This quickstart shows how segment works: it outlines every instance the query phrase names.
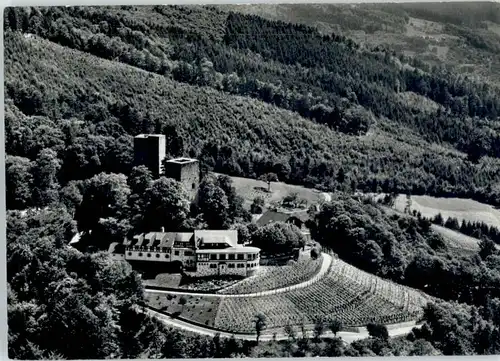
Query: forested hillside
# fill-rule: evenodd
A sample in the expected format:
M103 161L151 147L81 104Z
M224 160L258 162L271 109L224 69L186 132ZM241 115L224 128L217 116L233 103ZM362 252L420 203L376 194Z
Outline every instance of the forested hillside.
M386 48L416 59L425 69L427 65L454 69L465 74L471 79L496 83L500 82L500 58L498 57L500 36L500 4L493 2L470 2L422 3L341 4L281 4L237 5L222 6L219 8L247 14L258 15L271 20L280 20L314 26L321 32L328 34L332 32L351 38L366 48Z
M66 132L68 128L79 128L74 137L66 137L65 145L53 144L65 171L71 163L80 162L85 168L76 177L87 177L102 171L126 171L130 158L131 136L147 130L168 133L171 153L200 157L206 167L234 175L254 177L272 170L284 181L331 189L356 189L466 196L498 204L499 154L497 111L500 107L497 88L472 83L462 76L436 70L422 71L387 52L362 51L357 44L341 36L320 34L312 28L200 7L121 7L117 8L68 8L10 9L6 14L6 90L7 106L6 129L8 154L34 160L40 142L49 142L50 135L36 136L32 142L21 141L21 133ZM75 155L75 148L85 148L86 157ZM435 105L421 106L423 99ZM73 176L65 174L62 178L65 182ZM22 32L36 35L24 38ZM407 101L409 95L418 103Z
M361 202L342 194L317 214L311 231L316 239L358 267L450 301L466 302L470 305L441 302L425 307L424 326L407 337L389 340L384 333L346 346L337 338L311 341L297 336L283 342L254 343L195 336L170 329L141 313L143 294L139 276L125 263L114 263L102 250L131 232L158 229L227 228L250 220L228 177L209 178L200 186L200 208L192 207L179 183L167 178L154 179L145 167L133 167L133 136L143 132L166 134L168 155L198 157L204 169L253 179L272 172L282 181L330 191L404 193L467 197L500 206L500 93L496 85L474 82L459 73L436 68L390 50L372 49L343 35L320 33L316 28L261 18L213 7L118 7L10 8L5 10L5 122L9 337L9 357L23 359L60 358L131 358L327 356L492 354L500 350L499 288L500 268L499 254L488 240L482 241L480 253L468 258L454 256L425 220L389 216L369 201ZM85 232L78 247L66 246L77 229ZM343 242L328 237L336 233Z

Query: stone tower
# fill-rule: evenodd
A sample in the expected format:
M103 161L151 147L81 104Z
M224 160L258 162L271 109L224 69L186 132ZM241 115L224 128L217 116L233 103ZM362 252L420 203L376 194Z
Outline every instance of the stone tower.
M183 184L183 185L193 198L194 198L197 192L199 186L200 180L200 171L199 164L198 160L189 158L174 158L176 159L171 159L166 162L165 173L166 177L172 178Z
M156 178L163 174L162 165L166 156L166 139L165 135L157 134L141 134L134 137L134 166L142 165L146 166Z

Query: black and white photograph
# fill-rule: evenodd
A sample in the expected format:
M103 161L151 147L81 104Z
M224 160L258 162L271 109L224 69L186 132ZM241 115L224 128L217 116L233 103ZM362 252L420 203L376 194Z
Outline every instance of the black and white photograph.
M4 9L4 114L6 237L6 289L8 358L23 360L264 358L500 355L500 2L398 2L392 3L304 3L41 6L12 6Z

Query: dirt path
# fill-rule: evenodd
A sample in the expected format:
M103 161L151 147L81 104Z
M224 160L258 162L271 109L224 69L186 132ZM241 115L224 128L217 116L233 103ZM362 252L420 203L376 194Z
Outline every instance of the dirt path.
M324 276L328 271L332 262L332 256L322 252L322 257L323 261L320 270L315 276L308 280L291 286L265 291L255 293L245 294L228 294L206 293L193 292L188 290L184 291L167 291L151 289L145 288L145 292L158 293L162 293L176 295L191 295L226 298L249 297L259 297L268 295L272 295L306 287L316 282Z
M256 335L225 332L202 327L185 322L146 308L145 312L151 316L155 317L168 326L199 334L213 337L218 334L222 337L229 338L233 336L238 339L245 340L256 340ZM336 335L346 342L350 343L354 341L369 337L367 330L361 332L340 332ZM388 330L389 336L393 337L407 335L413 328L421 326L411 325L405 325L405 326L393 328ZM289 337L282 331L275 334L265 334L261 335L260 340L265 341L270 341L274 339L279 340L285 340ZM331 331L327 331L322 336L322 338L330 338L334 336ZM314 337L313 332L309 331L305 334L309 338Z

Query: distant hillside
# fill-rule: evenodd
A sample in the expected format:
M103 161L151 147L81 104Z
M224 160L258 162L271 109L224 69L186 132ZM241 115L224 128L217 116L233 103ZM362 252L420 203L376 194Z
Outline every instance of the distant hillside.
M60 178L63 183L75 178L85 179L102 171L128 173L131 167L132 136L141 132L167 133L169 154L199 157L204 168L235 176L256 177L269 172L275 172L281 181L329 190L356 190L469 197L500 205L500 141L497 111L500 107L500 93L493 87L475 84L454 73L418 69L419 63L410 59L394 57L390 51L371 51L341 35L323 36L315 28L222 11L212 7L123 7L86 7L10 9L6 12L5 53L6 135L9 160L8 175L30 159L35 159L40 149L49 147L55 150L62 165ZM23 207L12 184L7 199L8 207ZM66 170L80 168L78 175Z
M315 26L319 31L326 33L334 32L339 33L369 47L382 46L419 59L427 64L450 67L467 74L472 78L485 79L496 83L500 82L500 8L500 4L492 2L485 2L425 3L361 4L352 5L336 4L317 4L313 5L297 4L268 4L231 6L229 9L243 13L259 15L269 19L287 21Z

